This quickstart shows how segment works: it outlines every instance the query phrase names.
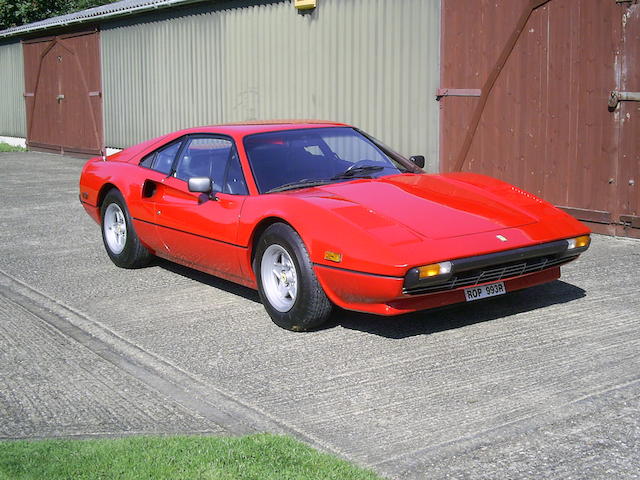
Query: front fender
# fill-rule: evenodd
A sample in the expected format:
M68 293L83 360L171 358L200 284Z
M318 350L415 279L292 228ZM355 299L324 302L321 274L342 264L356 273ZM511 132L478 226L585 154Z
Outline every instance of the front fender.
M334 267L350 270L396 276L403 276L407 267L406 261L399 257L394 244L411 242L420 243L420 239L410 231L394 222L368 211L359 205L346 201L333 198L324 198L320 201L284 195L263 195L248 198L243 208L239 229L239 243L251 247L256 231L256 226L266 219L281 219L293 227L300 235L314 264ZM339 261L332 261L325 258L325 252L339 253Z

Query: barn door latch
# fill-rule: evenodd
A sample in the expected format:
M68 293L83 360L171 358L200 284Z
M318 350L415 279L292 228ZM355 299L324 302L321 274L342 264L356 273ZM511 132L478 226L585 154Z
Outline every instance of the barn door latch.
M617 106L619 102L624 101L640 101L640 92L626 92L612 91L609 98L608 105L611 110L614 110Z
M640 217L638 216L626 215L622 215L621 217L620 215L620 220L623 225L623 226L633 228L640 229Z
M438 88L436 92L436 100L439 101L446 96L474 97L481 97L481 89L467 89L445 88Z
M56 97L57 102L60 103L61 103L61 101L65 98L64 94L58 94Z

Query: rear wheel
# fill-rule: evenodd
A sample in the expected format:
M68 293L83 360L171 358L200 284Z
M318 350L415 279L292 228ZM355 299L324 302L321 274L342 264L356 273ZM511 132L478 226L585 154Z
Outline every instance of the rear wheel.
M122 268L138 268L147 265L151 258L151 254L141 243L134 229L132 221L121 193L113 188L106 196L102 204L101 210L103 243L107 252L113 263Z
M316 278L308 253L299 235L288 224L276 223L267 228L258 241L254 263L254 268L257 278L260 297L269 315L278 326L292 331L304 331L317 327L326 322L332 311L332 305Z

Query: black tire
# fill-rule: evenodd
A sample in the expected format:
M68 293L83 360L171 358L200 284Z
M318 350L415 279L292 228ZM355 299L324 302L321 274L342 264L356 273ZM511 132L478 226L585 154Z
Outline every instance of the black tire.
M306 331L317 327L326 322L331 313L333 306L320 285L312 268L312 264L305 246L297 232L287 225L282 223L275 223L267 228L258 241L253 267L257 279L259 294L267 312L275 324L285 329L295 331ZM263 268L273 271L272 259L274 254L282 253L282 249L287 253L295 271L295 298L287 297L273 301L274 293L273 282L281 282L274 273L276 280L271 280L267 277L263 278L262 272ZM288 275L283 271L283 279ZM286 304L291 301L290 307Z
M103 242L108 255L115 265L122 268L139 268L148 264L151 259L152 255L141 243L135 231L132 220L122 194L116 189L112 189L107 194L101 206L101 226ZM122 228L123 224L126 228Z

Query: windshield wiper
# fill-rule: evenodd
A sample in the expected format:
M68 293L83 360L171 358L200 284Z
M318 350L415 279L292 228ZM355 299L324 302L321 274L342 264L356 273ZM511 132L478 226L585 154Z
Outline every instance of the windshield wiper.
M370 173L376 172L382 170L387 167L381 166L377 166L370 165L366 166L353 167L328 179L310 179L306 178L270 189L266 193L274 193L299 188L325 185L333 182L337 180L353 178L370 178Z
M331 176L331 180L336 180L356 177L363 178L370 177L370 173L376 172L384 169L384 166L377 166L369 165L367 166L351 167L343 172L332 177Z
M284 191L299 188L315 186L325 185L332 182L328 179L302 179L297 181L282 185L271 189L264 193L271 193Z

